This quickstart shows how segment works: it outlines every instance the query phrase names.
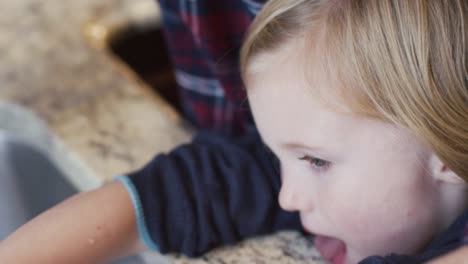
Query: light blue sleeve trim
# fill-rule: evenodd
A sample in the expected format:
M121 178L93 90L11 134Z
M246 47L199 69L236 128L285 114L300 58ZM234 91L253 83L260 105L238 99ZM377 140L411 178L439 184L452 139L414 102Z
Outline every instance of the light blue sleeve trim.
M114 178L114 181L119 181L124 184L125 187L129 193L135 210L137 220L137 224L139 236L147 248L155 251L159 251L159 247L154 243L149 234L145 221L143 209L138 193L134 185L131 181L127 176L118 176Z

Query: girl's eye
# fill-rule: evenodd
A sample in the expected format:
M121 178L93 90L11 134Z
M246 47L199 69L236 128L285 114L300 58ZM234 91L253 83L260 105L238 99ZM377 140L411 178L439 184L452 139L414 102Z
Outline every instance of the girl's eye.
M308 162L315 168L313 169L321 170L319 171L324 170L328 168L330 164L328 161L310 156L306 155L303 155L305 156L299 158L299 160L303 160Z

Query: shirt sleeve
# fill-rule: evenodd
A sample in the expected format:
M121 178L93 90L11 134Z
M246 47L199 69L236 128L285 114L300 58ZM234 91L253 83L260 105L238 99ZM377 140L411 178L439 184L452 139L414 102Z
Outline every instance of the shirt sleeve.
M280 186L280 178L273 165L270 155L256 133L237 140L228 139L212 133L202 132L191 143L181 146L167 154L158 155L142 169L119 178L130 192L136 212L140 237L149 248L158 250L162 253L175 252L191 256L197 256L216 246L230 244L247 237L268 233L279 230L301 228L298 214L284 211L280 208L277 199Z

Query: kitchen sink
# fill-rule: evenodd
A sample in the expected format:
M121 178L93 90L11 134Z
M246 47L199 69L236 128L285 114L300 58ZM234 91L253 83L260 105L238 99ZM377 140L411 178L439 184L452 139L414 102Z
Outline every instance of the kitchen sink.
M71 171L78 171L81 175L85 170L66 165L72 162L66 160L63 153L59 153L60 148L48 132L43 122L25 109L11 104L0 104L0 228L0 241L17 228L32 218L82 189L84 183L79 187L74 183ZM116 264L144 263L139 256L133 256L111 263ZM88 183L88 189L97 187L98 183Z
M65 179L60 171L50 160L46 155L33 146L10 134L4 132L0 134L0 219L2 219L0 226L0 239L4 239L10 232L14 230L27 221L55 204L76 193L77 189L69 182Z

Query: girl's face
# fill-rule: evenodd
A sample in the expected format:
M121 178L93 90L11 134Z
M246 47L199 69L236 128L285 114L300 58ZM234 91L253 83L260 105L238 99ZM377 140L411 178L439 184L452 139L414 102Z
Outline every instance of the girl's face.
M263 139L281 161L282 186L278 200L284 210L299 211L304 229L316 235L316 246L324 257L335 263L356 263L369 255L384 255L389 253L412 254L421 249L440 228L438 203L435 198L437 181L431 176L430 163L432 152L408 131L395 125L336 112L321 104L314 94L314 89L333 89L317 68L311 79L306 80L303 69L297 65L303 65L298 49L291 46L256 58L251 65L247 84L250 102L256 123Z

